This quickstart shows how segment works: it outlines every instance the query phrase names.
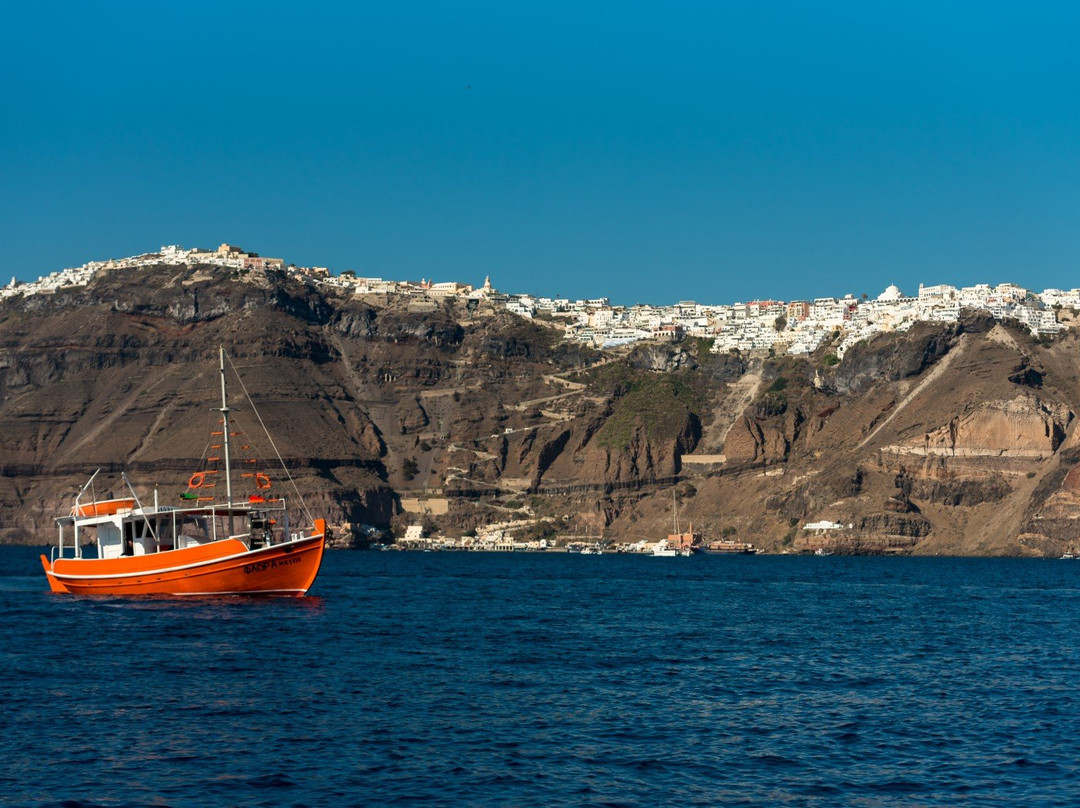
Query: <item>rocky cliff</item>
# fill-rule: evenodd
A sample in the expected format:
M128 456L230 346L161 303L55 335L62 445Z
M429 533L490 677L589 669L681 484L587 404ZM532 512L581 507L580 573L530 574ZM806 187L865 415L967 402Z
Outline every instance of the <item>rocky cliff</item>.
M234 385L236 417L250 453L263 468L279 454L300 498L347 534L424 519L450 534L495 521L517 520L564 534L596 529L610 540L653 539L666 534L674 485L683 516L712 536L732 535L774 551L826 548L833 552L1057 554L1080 543L1080 448L1075 437L1080 351L1072 331L1049 344L1035 342L1024 332L972 314L956 325L925 324L854 347L838 365L822 354L804 359L711 355L704 343L647 344L608 355L563 342L556 324L523 320L482 303L355 297L280 274L162 266L103 273L87 288L6 301L0 308L0 539L38 541L52 537L52 520L95 469L118 494L125 469L140 495L178 502L191 474L203 467L216 417L218 345L225 346L244 386ZM255 410L272 430L274 445L259 436ZM806 532L804 524L824 520L838 527Z

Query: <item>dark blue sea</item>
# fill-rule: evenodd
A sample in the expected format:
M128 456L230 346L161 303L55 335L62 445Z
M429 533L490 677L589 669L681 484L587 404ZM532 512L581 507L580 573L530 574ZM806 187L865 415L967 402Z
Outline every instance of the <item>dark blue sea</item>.
M0 805L226 805L709 806L1060 805L1080 803L1080 561L812 557L653 557L510 554L330 553L307 599L130 600L48 595L34 549L0 547Z

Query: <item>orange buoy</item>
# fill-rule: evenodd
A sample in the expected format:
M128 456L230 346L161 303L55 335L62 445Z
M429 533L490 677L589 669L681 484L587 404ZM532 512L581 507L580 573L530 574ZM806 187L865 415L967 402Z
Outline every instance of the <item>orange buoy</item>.
M262 473L255 473L255 482L257 489L264 490L271 488L271 481L269 477Z
M197 472L190 477L188 483L189 488L196 489L201 487L204 485L205 477L205 473Z

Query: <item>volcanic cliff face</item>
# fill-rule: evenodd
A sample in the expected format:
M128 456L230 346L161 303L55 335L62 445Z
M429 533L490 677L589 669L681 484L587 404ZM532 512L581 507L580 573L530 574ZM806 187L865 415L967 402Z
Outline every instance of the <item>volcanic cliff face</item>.
M803 414L803 429L792 439L791 422L768 417L758 428L788 441L783 476L795 474L800 483L785 490L782 484L775 486L769 502L799 520L812 516L846 526L824 536L791 532L784 539L797 549L824 545L835 551L872 549L940 553L974 552L1058 554L1075 539L1073 524L1043 502L1065 502L1065 470L1074 462L1068 452L1075 418L1077 383L1076 337L1070 333L1048 348L1035 342L1023 332L980 322L974 328L925 326L905 337L882 337L849 357L836 370L816 370L814 391L802 389L797 406Z
M578 372L599 358L591 351L562 343L559 332L483 306L476 311L459 302L362 300L270 273L230 273L207 267L154 267L105 273L87 288L9 301L0 314L0 526L8 536L51 536L51 520L96 468L115 478L125 468L147 497L154 487L167 502L180 495L191 473L200 468L218 394L216 347L224 344L260 416L272 426L276 446L308 506L341 524L387 526L401 510L401 498L446 490L467 505L470 497L539 487L554 463L567 453L575 455L569 485L589 488L655 478L658 465L667 478L673 476L677 446L641 434L625 452L587 446L610 402L607 397L587 395L586 383L557 377L559 371ZM253 441L252 408L239 401L235 417ZM448 527L478 521L465 510L448 516ZM266 444L259 456L273 456Z
M244 386L233 383L231 404L247 451L269 470L279 453L297 488L278 477L276 487L346 532L423 520L451 535L494 521L532 523L531 533L585 533L629 541L666 536L674 485L681 515L713 539L725 534L776 551L827 548L835 552L993 553L1056 554L1080 541L1080 489L1075 432L1080 350L1071 331L1048 346L982 316L967 316L957 325L926 324L852 348L838 366L821 356L799 359L710 354L706 342L652 343L604 354L563 342L557 324L523 320L482 302L353 296L271 272L230 273L215 267L160 267L104 272L87 287L0 304L0 537L41 541L53 536L52 520L91 474L120 494L125 469L140 496L174 503L202 464L218 415L217 348L224 344ZM841 526L825 532L804 531L803 524L823 519ZM262 437L251 404L272 430L273 446Z

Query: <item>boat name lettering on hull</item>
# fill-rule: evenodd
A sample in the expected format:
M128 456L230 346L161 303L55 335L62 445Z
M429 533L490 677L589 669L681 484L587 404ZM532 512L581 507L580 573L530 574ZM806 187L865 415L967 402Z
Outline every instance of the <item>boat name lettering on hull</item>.
M254 574L264 572L268 570L297 563L301 560L299 556L295 556L290 558L276 559L245 565L244 570L245 574Z

